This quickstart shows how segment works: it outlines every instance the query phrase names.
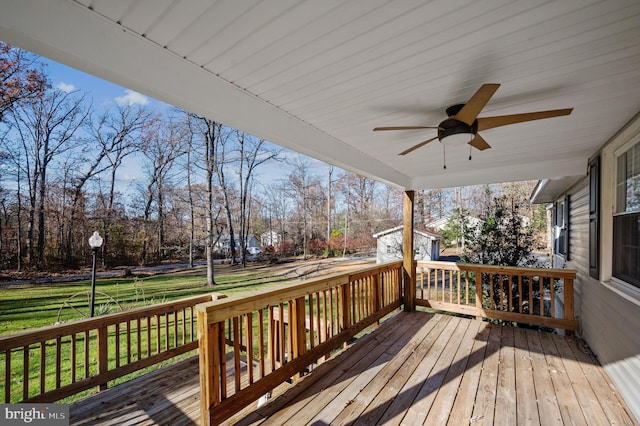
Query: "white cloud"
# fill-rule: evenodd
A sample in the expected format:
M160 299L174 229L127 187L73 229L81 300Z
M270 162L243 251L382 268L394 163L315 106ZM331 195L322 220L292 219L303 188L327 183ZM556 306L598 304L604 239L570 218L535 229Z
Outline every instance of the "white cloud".
M123 106L128 104L129 106L137 104L141 105L145 105L149 102L147 97L137 92L127 89L125 90L126 94L124 96L120 96L115 98L115 102L119 105Z
M69 93L77 89L76 88L73 84L71 84L63 82L61 82L56 85L56 87L57 89L62 91L66 93Z

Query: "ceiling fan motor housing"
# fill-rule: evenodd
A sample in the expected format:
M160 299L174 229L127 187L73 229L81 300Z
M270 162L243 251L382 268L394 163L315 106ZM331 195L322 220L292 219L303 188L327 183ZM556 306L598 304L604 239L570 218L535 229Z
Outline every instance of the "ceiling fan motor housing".
M441 140L449 136L456 134L477 134L477 119L470 125L453 118L464 106L464 104L457 104L446 109L446 112L449 118L439 124L438 137Z

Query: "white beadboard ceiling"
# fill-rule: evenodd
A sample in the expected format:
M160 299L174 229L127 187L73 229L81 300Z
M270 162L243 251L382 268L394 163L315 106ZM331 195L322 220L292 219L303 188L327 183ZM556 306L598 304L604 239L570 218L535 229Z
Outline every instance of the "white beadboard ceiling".
M1 0L0 5L0 39L158 99L211 118L321 160L405 189L437 188L479 183L585 175L587 159L640 111L640 2L636 0L480 0L216 0ZM513 125L481 132L493 149L474 152L470 162L468 146L446 147L447 170L443 170L443 147L437 140L403 157L397 154L418 142L435 136L435 130L372 132L375 126L436 125L446 118L445 108L465 101L484 83L502 83L479 117L573 107L572 115Z

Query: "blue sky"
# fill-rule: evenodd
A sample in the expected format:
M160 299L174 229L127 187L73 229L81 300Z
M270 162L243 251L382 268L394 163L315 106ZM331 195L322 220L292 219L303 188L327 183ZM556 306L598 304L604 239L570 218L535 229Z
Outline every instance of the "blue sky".
M43 62L46 66L46 73L54 87L67 92L77 90L86 93L88 98L92 99L93 106L99 109L115 105L117 103L144 105L150 109L161 112L167 112L171 107L165 103L67 66L42 57ZM132 183L143 177L144 171L139 166L139 160L129 157L119 175L116 184L120 192L130 192ZM286 179L290 171L286 164L274 162L271 166L266 164L256 172L263 187L280 179ZM306 157L313 173L325 178L328 168L327 164L317 160ZM290 150L283 149L282 156L290 159L300 155Z

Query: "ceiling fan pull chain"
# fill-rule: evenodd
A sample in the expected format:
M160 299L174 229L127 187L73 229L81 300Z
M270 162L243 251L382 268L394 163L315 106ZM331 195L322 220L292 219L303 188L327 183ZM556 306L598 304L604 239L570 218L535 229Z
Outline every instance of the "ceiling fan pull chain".
M470 149L469 156L469 161L473 160L472 159L472 148L470 144L469 147L469 151Z
M446 146L445 144L441 144L443 145L443 167L446 171Z

